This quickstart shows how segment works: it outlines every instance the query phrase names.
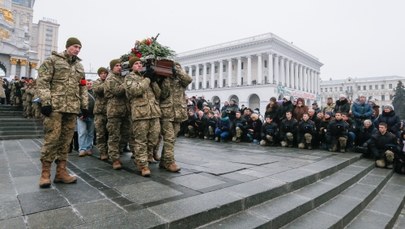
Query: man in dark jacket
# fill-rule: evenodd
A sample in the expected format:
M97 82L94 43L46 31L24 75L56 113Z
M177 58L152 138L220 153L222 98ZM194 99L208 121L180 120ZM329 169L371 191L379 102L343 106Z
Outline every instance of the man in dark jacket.
M338 113L335 113L335 119L330 122L327 128L327 134L330 136L331 146L328 151L335 152L336 152L338 148L338 144L339 142L340 152L345 152L347 143L348 135L347 137L349 127L348 123L343 120L342 118L342 114L340 112L336 112Z
M387 124L388 131L392 133L396 136L399 137L400 131L401 122L400 119L395 113L394 109L392 105L385 105L383 108L383 110L382 114L378 116L378 118L374 121L375 123L376 128L377 127L379 123L383 122Z
M366 102L366 98L364 95L360 95L359 98L359 100L352 105L352 111L353 117L355 121L355 126L356 130L362 127L363 121L367 119L371 119L372 115L373 115L373 111L370 105Z
M346 95L342 94L341 94L338 101L336 101L336 104L334 109L334 113L338 112L338 111L342 113L349 113L350 109L350 104L346 97Z
M372 136L369 145L369 149L372 153L374 157L375 161L376 167L383 168L388 168L392 169L393 165L394 155L400 151L397 140L396 136L388 131L386 122L380 122L378 128L379 131Z

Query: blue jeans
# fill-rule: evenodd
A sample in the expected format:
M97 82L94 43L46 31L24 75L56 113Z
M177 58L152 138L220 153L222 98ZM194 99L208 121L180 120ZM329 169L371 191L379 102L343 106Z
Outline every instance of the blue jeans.
M83 120L79 118L77 118L77 127L79 146L79 151L85 150L84 151L92 149L94 136L94 118L89 117Z

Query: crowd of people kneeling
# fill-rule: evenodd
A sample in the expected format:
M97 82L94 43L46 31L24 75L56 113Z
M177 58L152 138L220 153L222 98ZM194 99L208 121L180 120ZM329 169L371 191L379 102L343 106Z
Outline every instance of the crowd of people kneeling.
M365 96L361 96L355 101L350 104L345 96L341 95L336 105L330 97L322 110L314 103L310 109L305 104L304 99L300 98L293 102L287 97L278 101L272 96L263 117L258 111L243 107L239 108L235 100L228 102L220 109L216 106L210 106L207 102L203 102L202 109L197 106L191 105L188 110L188 120L182 123L180 134L186 137L218 141L249 142L263 146L297 147L310 150L316 148L327 150L333 152L344 152L349 151L362 153L365 157L374 159L377 167L392 169L399 173L405 173L405 131L403 127L403 123L395 113L393 106L387 105L383 107L381 114L373 106L372 101L367 102ZM198 104L198 102L193 101L188 104Z

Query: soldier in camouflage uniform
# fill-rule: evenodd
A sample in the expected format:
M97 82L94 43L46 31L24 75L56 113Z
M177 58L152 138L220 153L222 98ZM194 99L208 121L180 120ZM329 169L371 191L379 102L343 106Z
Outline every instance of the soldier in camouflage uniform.
M192 82L192 78L183 70L179 63L176 63L173 72L173 76L163 79L160 85L161 90L160 103L160 108L162 113L160 121L161 123L161 133L164 141L161 160L159 166L171 172L178 172L181 168L175 163L174 152L174 146L177 134L180 129L180 123L187 120L187 106L185 96L185 91L188 85Z
M43 122L45 135L43 145L41 149L41 154L42 170L39 184L41 188L50 187L50 171L52 162L55 160L57 167L54 182L71 183L76 182L76 177L68 174L66 167L71 140L73 136L77 115L80 111L84 114L87 114L88 101L86 84L84 70L82 64L80 63L81 59L77 56L81 49L81 42L76 38L69 38L66 43L66 50L61 53L52 52L52 55L43 62L38 71L37 90L42 105L41 112L45 117Z
M40 111L40 103L38 102L39 94L38 96L37 84L37 80L34 80L33 83L33 100L34 100L32 104L33 113L33 117L37 119L43 118L42 117L42 115Z
M132 126L132 133L135 139L135 160L138 170L140 170L142 176L150 176L150 170L148 166L148 155L153 153L153 148L157 145L160 132L160 125L159 120L161 113L157 98L160 98L160 89L156 81L157 79L153 72L147 72L145 75L149 77L141 76L139 72L142 68L142 64L139 58L133 56L128 63L132 71L125 79L126 93L131 108Z
M100 153L100 160L108 160L108 149L107 144L108 140L107 121L107 100L104 95L104 86L105 80L108 74L108 70L104 67L100 67L97 72L99 77L93 84L93 91L96 99L93 114L94 112L95 118L96 140L96 145Z
M128 142L129 138L129 132L131 128L130 121L130 113L127 106L128 104L125 92L124 77L125 76L121 76L121 71L122 67L119 59L115 59L110 62L110 66L111 70L106 79L104 84L104 95L107 100L107 112L108 148L108 152L109 156L113 163L113 169L121 169L122 165L120 159L120 142Z
M35 91L34 92L34 87L32 78L31 78L27 81L26 86L25 93L25 106L26 106L24 110L25 112L24 116L27 118L32 118L33 116L32 102Z

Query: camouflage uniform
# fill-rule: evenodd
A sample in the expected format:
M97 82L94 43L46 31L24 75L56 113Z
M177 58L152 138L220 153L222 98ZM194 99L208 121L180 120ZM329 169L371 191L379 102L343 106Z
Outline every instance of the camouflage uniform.
M107 100L104 95L104 88L105 82L99 78L93 84L93 89L96 99L94 108L93 112L95 116L96 141L96 145L100 153L100 156L108 156L108 150L107 143L108 139L107 122Z
M43 106L52 106L52 112L49 117L44 117L44 129L45 133L43 145L41 149L41 160L49 162L53 162L56 159L63 161L67 160L70 147L70 143L72 139L76 122L76 117L81 109L86 109L88 105L87 89L86 86L80 86L81 79L85 77L83 67L78 57L69 57L66 52L59 53L52 52L52 56L45 60L38 71L39 78L37 80L37 92Z
M176 63L175 67L176 71L175 77L165 78L161 84L161 89L160 106L162 114L160 122L161 122L161 132L163 136L163 141L164 141L161 160L161 164L165 167L175 162L174 155L174 146L177 134L180 129L180 123L187 120L187 107L185 95L185 91L188 85L192 82L192 78L182 69L180 65Z
M33 102L32 105L33 113L33 117L37 119L39 119L43 116L42 115L40 111L40 104L37 102ZM33 87L33 91L34 95L33 94L33 99L35 99L39 98L37 87L36 83L35 83ZM37 81L33 81L35 82Z
M105 81L104 90L104 95L107 100L107 115L108 145L108 153L110 158L113 162L119 160L120 154L120 142L128 142L131 125L130 122L130 114L127 105L127 100L125 92L124 77L118 74L110 72Z
M132 126L132 133L135 139L135 162L139 169L146 168L148 167L148 154L153 154L153 148L157 145L160 132L160 125L159 120L161 113L157 99L160 95L160 89L156 82L151 83L149 78L145 78L137 73L131 72L125 79L126 93L131 108Z
M25 113L25 117L26 117L30 118L33 117L33 111L32 107L33 105L32 101L34 96L35 91L34 87L31 82L25 91L25 102L26 106Z

